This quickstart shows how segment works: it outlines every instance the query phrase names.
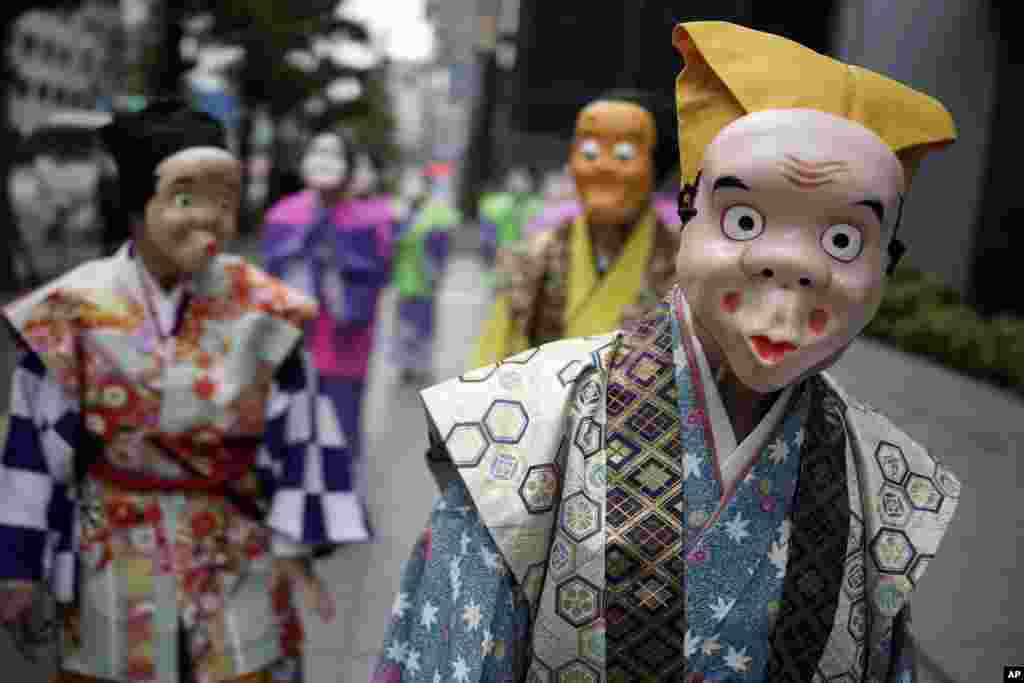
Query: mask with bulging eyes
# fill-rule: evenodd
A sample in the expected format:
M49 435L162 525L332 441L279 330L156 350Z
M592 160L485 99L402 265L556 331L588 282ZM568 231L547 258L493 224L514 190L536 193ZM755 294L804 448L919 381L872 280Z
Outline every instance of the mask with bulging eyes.
M344 142L337 134L326 133L317 136L313 139L302 160L301 167L301 175L306 186L316 190L328 191L338 189L345 183L348 173Z
M904 187L902 166L887 144L871 131L854 122L815 110L767 110L747 115L724 128L707 147L695 201L696 214L684 229L677 261L680 286L704 335L704 346L719 349L735 376L746 386L762 394L777 391L833 364L875 315L883 298L886 251Z
M578 115L569 166L582 204L591 225L620 225L632 220L650 200L653 184L653 151L657 136L656 124L652 114L641 106L628 102L612 100L599 100L584 107Z

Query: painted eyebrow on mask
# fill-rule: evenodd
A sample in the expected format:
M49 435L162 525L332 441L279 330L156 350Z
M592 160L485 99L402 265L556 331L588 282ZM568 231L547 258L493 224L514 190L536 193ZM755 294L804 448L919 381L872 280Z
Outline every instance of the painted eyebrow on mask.
M751 189L743 181L736 177L727 175L720 177L714 182L712 192L722 188L736 188L748 191Z
M192 175L175 175L168 174L157 176L158 181L163 181L169 188L178 189L190 189L198 184L198 179Z
M719 178L714 182L712 192L722 188L735 188L749 191L750 189L742 180L735 176L727 175ZM884 224L884 205L879 199L866 199L853 204L867 207L875 214L880 224Z
M874 212L880 224L884 225L884 205L880 200L874 199L870 199L857 202L853 205L858 205L865 206Z

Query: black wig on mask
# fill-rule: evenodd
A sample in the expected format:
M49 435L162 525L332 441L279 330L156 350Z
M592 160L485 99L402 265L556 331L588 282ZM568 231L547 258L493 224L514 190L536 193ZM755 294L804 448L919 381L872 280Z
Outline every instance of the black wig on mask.
M587 104L599 102L624 102L636 105L650 113L654 119L656 136L652 157L654 168L654 187L661 185L678 164L676 116L672 102L655 92L631 89L614 89L605 92Z
M185 149L193 147L213 147L227 149L224 127L213 117L193 108L183 100L175 98L163 98L154 101L138 112L124 112L116 114L111 122L99 129L100 138L117 165L121 210L130 215L136 215L143 212L146 204L156 191L156 168L165 159Z

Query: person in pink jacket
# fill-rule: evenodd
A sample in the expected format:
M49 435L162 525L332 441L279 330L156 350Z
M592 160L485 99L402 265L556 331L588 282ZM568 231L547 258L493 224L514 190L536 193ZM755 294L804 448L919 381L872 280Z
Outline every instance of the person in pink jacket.
M352 195L356 153L343 132L326 130L313 138L302 161L302 177L307 189L281 199L267 211L263 233L263 251L266 270L313 296L320 304L320 312L307 331L307 348L311 353L321 381L321 394L329 397L349 443L352 462L340 464L351 469L351 482L359 490L362 440L362 411L370 353L374 345L379 296L390 277L394 226L397 220L397 208L391 197L373 196L358 198ZM363 525L370 536L364 510L353 510L353 524Z

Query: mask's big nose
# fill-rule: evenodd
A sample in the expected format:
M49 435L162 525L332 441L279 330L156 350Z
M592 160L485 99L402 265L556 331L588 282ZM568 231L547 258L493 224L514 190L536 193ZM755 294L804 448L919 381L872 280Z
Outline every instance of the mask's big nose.
M743 269L751 279L770 280L782 289L820 289L829 286L831 271L822 254L817 249L804 244L805 240L782 242L783 241L756 240L745 253L742 260Z

